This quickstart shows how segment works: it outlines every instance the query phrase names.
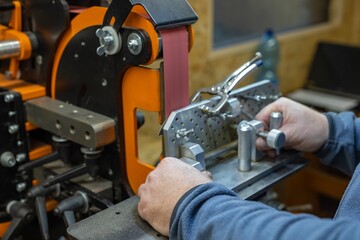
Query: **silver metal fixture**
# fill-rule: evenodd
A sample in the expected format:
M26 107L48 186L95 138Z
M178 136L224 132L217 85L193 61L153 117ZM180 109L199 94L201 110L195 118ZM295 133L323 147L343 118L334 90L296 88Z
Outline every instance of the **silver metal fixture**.
M134 55L138 55L142 50L142 40L139 34L135 33L131 33L128 37L127 41L127 45L130 52Z
M238 126L237 130L238 136L238 169L241 171L246 172L251 170L251 161L252 147L253 139L252 141L253 135L253 128L249 125L240 123Z
M121 48L122 44L122 42L120 34L116 32L116 31L113 27L109 26L105 26L105 27L97 29L96 34L96 35L99 39L100 46L98 47L96 51L99 56L101 56L105 54L108 55L113 55L119 52Z
M15 166L16 164L16 160L14 154L11 152L7 151L7 152L2 153L0 157L0 162L3 167L10 167L8 168Z

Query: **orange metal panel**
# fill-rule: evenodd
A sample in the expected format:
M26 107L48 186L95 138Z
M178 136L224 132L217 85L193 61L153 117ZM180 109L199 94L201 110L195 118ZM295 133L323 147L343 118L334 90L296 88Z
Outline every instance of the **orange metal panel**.
M49 154L52 153L52 146L48 144L42 143L38 142L40 141L32 140L31 143L31 149L29 153L29 158L30 160L34 160Z
M3 223L0 223L0 237L2 237L5 233L8 227L10 226L11 222L7 222Z
M34 98L41 97L46 95L45 87L38 85L26 82L22 80L9 80L2 74L0 74L0 87L4 88L20 93L23 101L26 101Z
M139 108L147 111L160 113L161 109L160 98L160 75L159 71L140 67L133 67L128 69L124 76L122 86L124 126L123 130L125 139L126 169L129 183L134 192L137 192L138 188L145 180L149 172L155 168L149 164L143 162L139 159L137 139L136 109Z

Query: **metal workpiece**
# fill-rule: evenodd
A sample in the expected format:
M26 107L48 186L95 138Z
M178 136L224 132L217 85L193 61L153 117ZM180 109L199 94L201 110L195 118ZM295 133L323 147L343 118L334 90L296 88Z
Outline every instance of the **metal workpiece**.
M200 145L194 143L188 142L182 145L181 146L181 160L193 166L201 171L205 170L206 169L205 158L204 152Z
M256 148L256 136L258 136L258 133L264 130L264 123L260 121L256 120L252 120L250 121L243 121L242 123L250 126L252 130L251 146L251 161L255 162L261 159L263 155L262 152L258 151Z
M113 55L119 52L121 48L122 44L122 39L120 35L113 27L109 26L105 26L102 28L97 29L96 34L96 35L99 39L100 46L98 47L96 51L99 56L101 56L105 54L108 55Z
M260 110L274 100L268 99L261 101L254 101L240 97L244 95L250 96L261 95L267 96L271 95L273 96L279 94L267 79L232 91L229 94L230 103L217 115L211 115L207 114L202 111L203 106L213 106L217 104L220 98L216 96L212 98L198 102L172 112L164 124L162 129L164 146L164 156L169 156L181 158L181 146L184 142L183 138L179 138L179 134L186 133L186 138L188 138L188 142L199 144L204 151L205 157L211 153L211 158L215 158L212 153L223 154L223 151L216 151L231 143L237 142L238 137L236 127L240 122L249 119L243 114L237 116L235 108L232 117L227 117L225 112L229 113L231 106L241 105L241 110L251 115L255 116Z
M270 115L270 130L273 129L279 129L281 127L283 119L283 116L281 112L272 112Z
M140 35L134 32L129 35L127 39L127 46L130 52L134 55L139 55L143 48L143 41Z
M20 41L16 40L2 40L4 41L0 41L0 60L12 58L10 57L16 57L20 56L21 50L21 46Z
M241 171L246 172L251 170L251 159L253 144L253 140L254 136L252 127L247 124L241 124L241 122L238 126L237 130L238 136L238 169Z
M25 106L26 108L27 118L29 122L61 137L77 143L85 147L95 149L111 143L115 140L115 121L111 118L105 116L64 102L46 97L34 99L26 102Z

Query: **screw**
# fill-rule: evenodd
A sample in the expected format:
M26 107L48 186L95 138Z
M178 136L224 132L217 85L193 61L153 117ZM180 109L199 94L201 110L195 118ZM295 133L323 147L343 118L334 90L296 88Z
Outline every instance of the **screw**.
M15 124L12 125L11 124L8 128L8 132L11 134L14 134L18 132L19 128L19 126Z
M131 33L128 37L128 43L127 43L129 51L134 55L138 55L141 52L142 48L142 40L139 34L135 33Z
M26 154L24 153L20 153L16 155L16 161L20 163L26 160Z
M7 103L9 103L13 101L14 99L14 95L12 94L6 94L4 97L4 101Z
M42 65L43 63L43 57L41 55L37 55L36 58L36 64L38 65Z
M105 78L101 80L101 83L103 87L106 87L108 83L106 79Z
M25 182L21 182L21 183L16 184L16 190L19 192L21 192L25 190L26 188L26 183Z
M184 128L179 130L176 133L176 138L182 138L186 141L188 141L189 140L188 135L191 135L189 134L194 133L194 129L187 130Z

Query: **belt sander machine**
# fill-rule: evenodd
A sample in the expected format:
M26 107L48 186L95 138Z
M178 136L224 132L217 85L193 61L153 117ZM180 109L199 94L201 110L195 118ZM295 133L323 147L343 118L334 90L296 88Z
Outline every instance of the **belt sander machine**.
M190 99L188 80L188 54L192 47L194 38L191 25L197 21L197 16L186 0L115 0L111 1L59 0L38 0L0 1L0 235L4 239L57 239L64 237L75 239L111 239L162 238L138 217L136 210L137 199L136 192L154 166L139 157L137 132L144 122L143 112L158 113L159 124L153 127L158 128L162 138L161 158L167 156L177 157L199 169L210 171L214 180L236 191L242 199L255 199L262 195L275 183L304 166L306 161L296 152L280 151L285 142L285 135L277 129L281 126L282 113L273 113L270 120L272 126L268 129L254 117L262 108L279 97L280 93L267 80L235 89L238 83L262 64L260 53L221 82L208 88L199 89ZM272 160L256 150L255 141L257 137L265 138L269 146L276 150L278 156Z

